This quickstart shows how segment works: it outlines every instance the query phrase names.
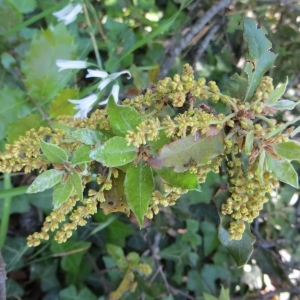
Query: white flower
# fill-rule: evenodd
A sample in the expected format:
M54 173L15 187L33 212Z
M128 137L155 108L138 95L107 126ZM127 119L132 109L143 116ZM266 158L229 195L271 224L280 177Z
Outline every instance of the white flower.
M79 104L74 107L74 108L79 110L74 116L74 118L79 118L83 119L87 117L88 112L92 109L93 104L97 101L99 95L93 94L89 96L79 100L75 100L69 99L68 101L74 104Z
M78 14L82 9L82 5L80 4L75 5L75 6L72 4L68 4L67 6L62 9L58 11L53 13L53 15L59 20L57 21L62 21L67 25L75 21Z
M83 69L87 68L88 64L86 61L74 60L56 60L56 65L60 68L58 72L59 72L66 69Z
M119 95L119 90L120 88L118 83L116 83L115 85L114 83L111 93L107 99L99 103L99 105L103 105L107 104L109 99L112 94L114 98L114 100L117 104Z
M129 79L131 78L131 74L129 71L125 70L120 72L109 74L107 72L98 70L94 70L88 69L88 74L85 78L96 77L103 79L99 85L98 88L101 90L105 88L110 82L114 80L118 77L123 74L127 74L130 76L126 78Z

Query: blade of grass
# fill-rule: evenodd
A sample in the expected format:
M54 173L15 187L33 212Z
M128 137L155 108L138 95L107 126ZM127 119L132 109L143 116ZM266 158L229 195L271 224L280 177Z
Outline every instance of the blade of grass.
M106 69L113 70L114 67L125 58L130 54L137 49L141 47L149 41L151 40L161 33L169 28L176 19L182 10L188 6L192 1L183 1L183 2L180 7L176 14L166 21L161 24L160 25L157 29L153 31L149 34L140 40L133 46L127 51L125 53L115 60L110 65L106 66Z
M64 1L60 3L34 16L20 24L5 32L3 35L5 38L11 35L16 33L22 29L49 15L67 5L68 1Z
M0 199L3 198L16 196L20 195L25 194L29 186L24 186L13 188L12 189L11 186L1 191L0 192ZM5 173L4 178L4 187L5 185L5 175L10 175Z
M11 201L12 197L10 196L6 196L4 199L3 207L1 224L0 231L0 249L2 249L3 245L4 245L7 233L8 226L10 214ZM11 181L10 174L5 173L4 176L4 189L7 190L11 189L12 186Z

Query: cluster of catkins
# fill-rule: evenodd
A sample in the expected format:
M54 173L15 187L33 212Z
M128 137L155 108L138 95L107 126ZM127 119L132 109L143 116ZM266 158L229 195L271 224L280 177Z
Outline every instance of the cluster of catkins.
M163 133L168 143L189 135L194 135L196 141L203 136L211 136L223 132L224 137L224 152L218 157L201 166L191 159L188 168L189 172L197 175L199 184L205 182L207 173L211 171L218 173L219 169L225 166L222 162L226 161L226 167L229 175L228 183L231 196L222 206L222 214L231 216L232 220L229 230L231 239L236 240L241 239L245 228L244 222L252 222L268 199L265 194L278 185L278 181L268 172L264 172L262 182L256 179L257 158L261 146L286 140L289 134L281 135L272 140L267 138L268 134L276 129L276 125L263 127L259 124L254 124L254 120L264 115L271 115L276 112L263 104L273 89L272 80L268 77L264 77L252 100L247 102L222 94L214 81L207 82L202 78L195 81L192 66L184 65L182 75L176 74L173 79L168 77L160 81L155 85L149 85L136 98L123 100L123 105L128 105L133 107L139 112L143 120L135 131L128 131L126 137L128 145L132 144L138 148L144 145L149 145L153 141L158 141ZM99 205L104 208L106 202L105 191L111 189L113 179L118 177L118 170L114 168L106 168L102 166L107 176L98 173L97 182L100 190L88 190L88 197L83 200L82 205L78 205L79 199L75 192L71 194L69 200L56 209L47 217L40 233L35 233L28 237L28 246L36 246L40 243L40 239L49 239L48 231L56 231L55 239L60 243L66 241L77 227L85 225L87 219L97 211ZM37 130L30 130L25 137L20 137L11 145L6 145L7 153L0 153L0 172L15 172L24 169L28 173L35 169L44 171L51 167L51 163L41 156L40 141L48 139L55 144L70 152L74 152L82 143L78 141L70 142L63 130L41 128ZM95 130L109 131L111 129L106 108L92 113L90 117L82 120L71 117L59 117L58 122L72 128L87 128ZM179 197L187 191L165 183L162 191L154 190L146 217L151 218L159 212L159 206L164 206L174 205ZM245 139L249 131L254 131L254 140L253 149L247 163L247 167L243 164L242 154L245 144ZM209 100L214 103L221 102L230 108L229 115L219 113L202 101ZM91 170L95 168L95 161L87 164L87 174L82 176L83 189L90 180ZM172 107L173 115L164 111L165 107ZM52 164L54 168L64 167ZM117 209L106 212L123 211ZM200 99L200 105L195 101ZM142 158L147 161L147 156Z

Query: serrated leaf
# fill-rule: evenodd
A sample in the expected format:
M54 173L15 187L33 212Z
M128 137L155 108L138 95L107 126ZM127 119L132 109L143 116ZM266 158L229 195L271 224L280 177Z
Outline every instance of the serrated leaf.
M61 164L67 161L68 160L68 156L67 152L58 146L54 144L48 143L42 140L40 141L40 145L44 155L53 163L56 163Z
M11 88L5 85L0 91L1 106L0 109L0 139L3 139L7 133L9 124L11 124L18 121L18 118L25 116L29 114L31 109L26 98L24 91L16 88Z
M188 169L190 160L193 159L199 166L207 164L208 161L222 154L224 148L223 143L223 136L222 131L216 135L207 137L202 135L199 140L200 141L194 142L194 136L192 135L177 140L166 145L161 148L157 157L152 157L147 161L152 168L160 169L164 166L169 167L174 167L174 172L182 172Z
M300 160L300 143L295 141L288 141L290 142L285 142L277 144L276 143L273 147L277 154L286 159L291 160Z
M298 176L297 173L289 161L279 161L274 159L268 155L267 154L265 161L266 166L266 170L273 174L278 180L283 182L292 186L292 187L299 188L298 180Z
M135 215L138 221L141 229L143 222L144 216L147 212L151 197L154 186L153 176L151 168L147 165L143 166L141 161L137 166L131 165L127 170L124 184L125 186L125 193L127 202L130 208Z
M71 182L69 181L65 182L64 184L60 182L54 187L53 197L53 201L54 209L56 209L58 208L64 203L68 200L73 190L73 186Z
M164 167L160 169L155 169L155 172L162 178L169 183L175 187L183 189L194 190L199 190L199 185L198 181L197 176L196 174L193 174L188 171L186 171L181 173L175 172L172 168L168 168Z
M78 195L80 200L82 201L83 199L83 191L82 182L80 176L77 172L72 172L70 178L70 180Z
M218 231L218 236L221 243L223 245L227 248L239 268L245 265L249 259L253 251L253 246L255 239L250 230L250 224L246 222L246 227L241 240L229 240L230 236L229 232L228 232L231 220L230 216L221 214L221 210L222 204L226 203L227 199L231 196L227 190L219 190L215 196L214 201L217 207L220 219L220 223Z
M61 179L64 172L55 170L56 169L52 169L44 172L37 177L29 187L26 192L29 193L34 193L41 192L52 187L58 183Z
M245 146L245 151L246 155L250 155L253 148L254 135L254 131L250 131L247 135L246 137Z
M29 95L37 101L42 102L54 98L58 91L58 88L62 89L64 87L59 84L71 74L72 70L66 70L58 73L58 68L56 65L56 60L59 59L71 60L75 58L75 54L76 48L74 44L74 37L71 36L63 22L60 22L56 27L51 26L47 29L41 32L40 36L35 36L31 42L30 49L26 56L25 62L22 66L22 70L25 76L25 82L29 91Z
M60 115L73 115L75 111L74 108L74 104L70 103L67 99L77 99L78 95L78 91L79 90L75 89L66 88L58 94L57 95L55 99L53 101L50 108L49 113L52 118L55 118Z
M91 152L90 157L93 159L102 163L108 167L112 167L121 166L133 161L136 156L137 152L137 148L132 145L127 146L127 142L124 137L115 136L107 141L107 142Z
M42 117L38 114L30 114L29 116L21 118L16 122L13 123L9 125L8 136L7 138L9 143L11 144L20 136L24 135L25 133L31 129L37 129L41 127L42 126L46 126L46 122L42 120Z
M114 133L119 136L124 136L126 135L128 130L132 131L136 131L136 127L141 123L142 119L138 112L132 107L123 105L119 105L115 103L114 99L112 96L109 98L107 110L108 110L108 118L110 122L110 124Z
M235 98L242 99L243 99L247 91L248 86L248 82L247 79L242 77L236 73L234 75L230 77L231 81L229 81L226 85L226 87L229 91L231 96Z
M244 33L243 35L244 39L247 43L249 52L246 59L247 64L244 70L248 76L248 87L247 92L244 97L245 102L251 100L265 73L273 67L273 64L277 56L269 50L273 47L271 43L266 37L267 32L265 28L263 27L259 29L254 19L249 18L245 18L243 22Z
M78 140L87 145L94 145L98 143L99 142L108 140L107 139L107 137L100 131L98 131L90 129L84 128L86 129L79 129L71 133L72 137L73 137Z
M266 102L264 103L270 105L274 105L277 101L279 99L284 95L286 88L288 84L288 77L286 78L286 82L271 92Z
M277 101L275 104L271 105L269 105L277 110L291 110L295 108L300 102L300 101L296 102L288 100L279 100L281 101Z
M90 156L91 151L91 147L87 145L83 145L79 147L78 147L73 155L71 162L71 163L73 166L76 165L83 163L89 162L93 160Z

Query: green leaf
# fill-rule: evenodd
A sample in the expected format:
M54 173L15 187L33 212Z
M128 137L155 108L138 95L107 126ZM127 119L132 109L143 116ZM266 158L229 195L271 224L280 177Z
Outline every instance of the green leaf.
M181 138L162 147L157 157L152 157L147 161L152 168L161 169L163 166L170 167L174 166L174 172L182 172L188 169L190 160L193 159L199 166L207 164L208 161L222 154L224 148L223 143L223 135L220 131L220 133L214 136L207 137L203 136L195 143L193 134L184 138Z
M112 96L109 98L107 110L108 110L108 118L110 122L110 124L114 133L119 136L124 136L126 135L128 130L132 131L136 131L136 127L141 123L142 119L138 112L132 107L123 105L119 105L115 103L114 99Z
M272 68L277 55L271 52L272 44L266 37L267 32L265 28L263 27L259 29L254 19L249 18L245 18L243 22L244 33L243 35L244 39L247 43L249 52L246 58L247 63L244 70L248 76L248 87L247 92L244 97L245 102L251 100L265 73Z
M78 91L79 90L75 89L66 88L58 94L57 95L53 101L50 108L49 113L52 118L55 118L60 115L73 115L75 112L74 108L74 104L70 103L67 99L77 99L78 95Z
M203 293L203 295L205 299L206 300L217 300L219 299L215 297L206 293Z
M58 183L61 179L64 172L62 171L58 171L54 169L52 169L44 172L37 177L29 187L26 192L29 193L34 193L41 192L52 187Z
M78 293L77 292L76 287L73 285L69 286L69 287L64 289L59 292L59 299L62 300L80 300L84 299L93 300L97 300L97 298L89 289L85 287Z
M290 185L298 189L299 187L298 181L298 177L297 173L290 162L286 161L279 161L274 159L268 155L267 155L265 160L266 166L266 170L272 173L278 180Z
M277 144L276 143L273 147L277 154L286 159L291 160L300 160L300 143L296 141L288 141L290 142L285 142Z
M91 152L90 157L93 159L102 163L108 167L112 167L121 166L133 161L136 156L137 152L137 148L132 145L127 146L127 141L122 137L115 136L107 141L107 142Z
M77 194L82 202L83 199L83 191L82 182L80 176L77 172L72 172L70 178L70 180L77 193Z
M263 177L265 169L264 168L264 164L266 153L263 149L263 152L262 150L259 156L259 160L256 171L256 176L261 185L264 186L264 177Z
M271 92L265 104L270 105L274 105L277 101L279 99L284 95L286 88L288 84L288 76L286 79L286 82Z
M33 12L36 8L37 5L36 0L9 0L10 3L21 13L25 14Z
M75 54L76 48L74 44L74 37L71 36L63 22L60 22L56 27L50 26L45 30L41 32L40 36L35 36L31 43L29 51L26 56L25 62L22 66L22 70L25 76L25 82L29 91L29 95L37 101L42 102L54 98L58 91L58 88L63 88L60 83L64 81L71 73L71 70L66 70L58 73L58 68L56 65L56 60L59 59L71 60L75 58Z
M107 249L109 253L116 261L117 266L121 269L124 270L128 267L128 263L126 259L123 251L121 247L111 244L107 244Z
M277 101L275 104L271 105L269 105L277 110L291 110L295 108L300 102L300 101L296 102L288 100L279 100L281 101Z
M247 79L242 77L236 73L234 75L230 77L231 81L229 81L226 85L226 87L229 91L231 96L235 98L242 99L243 99L247 91L248 86L248 82Z
M42 140L41 139L40 143L43 153L52 163L56 163L61 164L67 161L68 160L68 156L67 152L58 146L54 144L48 143Z
M10 5L5 5L7 4L3 1L1 1L0 4L0 35L1 35L12 28L13 27L21 23L23 18L22 19L22 14L18 11L12 6ZM1 40L1 44L3 43Z
M188 171L182 173L174 172L172 168L168 168L164 167L161 169L155 169L155 172L166 181L175 187L183 189L194 190L199 190L199 185L198 181L197 176L196 174L193 174Z
M86 129L79 129L71 133L73 134L70 135L76 139L87 145L94 145L102 141L106 141L107 138L105 136L101 131L98 131L90 129L84 128Z
M8 125L18 121L18 118L28 115L30 112L30 106L27 101L25 93L22 90L15 88L14 89L7 86L4 86L0 91L1 106L0 109L0 139L4 138L8 131Z
M299 133L300 131L300 126L298 127L292 131L291 136L292 137L293 137Z
M220 219L220 223L218 231L218 236L221 243L223 245L227 248L229 252L235 261L238 267L241 267L245 265L249 259L253 251L253 243L256 241L250 230L250 224L246 222L246 227L241 240L229 240L230 236L229 231L228 233L230 222L232 221L230 216L222 214L221 210L222 204L226 203L227 200L230 196L229 192L225 190L219 190L215 196L214 201L217 207Z
M245 146L245 151L246 155L250 155L253 148L254 135L254 131L253 130L249 132L246 137Z
M79 147L78 147L73 155L71 162L71 163L73 166L76 165L83 163L89 162L93 160L92 159L90 156L91 151L91 147L87 145L83 145Z
M150 141L149 143L153 150L157 150L164 146L166 144L170 143L171 138L167 136L164 130L160 130L159 132L159 136L158 140L154 141Z
M144 216L147 212L151 197L154 186L153 176L151 168L148 165L142 166L142 161L136 166L131 165L127 170L125 181L125 193L127 202L130 208L136 216L141 229L143 222Z
M13 123L9 125L8 133L8 137L7 138L9 143L11 144L20 136L26 135L24 134L31 129L37 129L41 127L42 126L46 126L46 122L43 121L41 115L37 114L30 114L29 116L21 118L16 122Z
M54 187L53 198L53 204L55 209L59 208L60 206L68 200L73 190L73 186L71 182L69 181L65 182L67 183L59 183Z

